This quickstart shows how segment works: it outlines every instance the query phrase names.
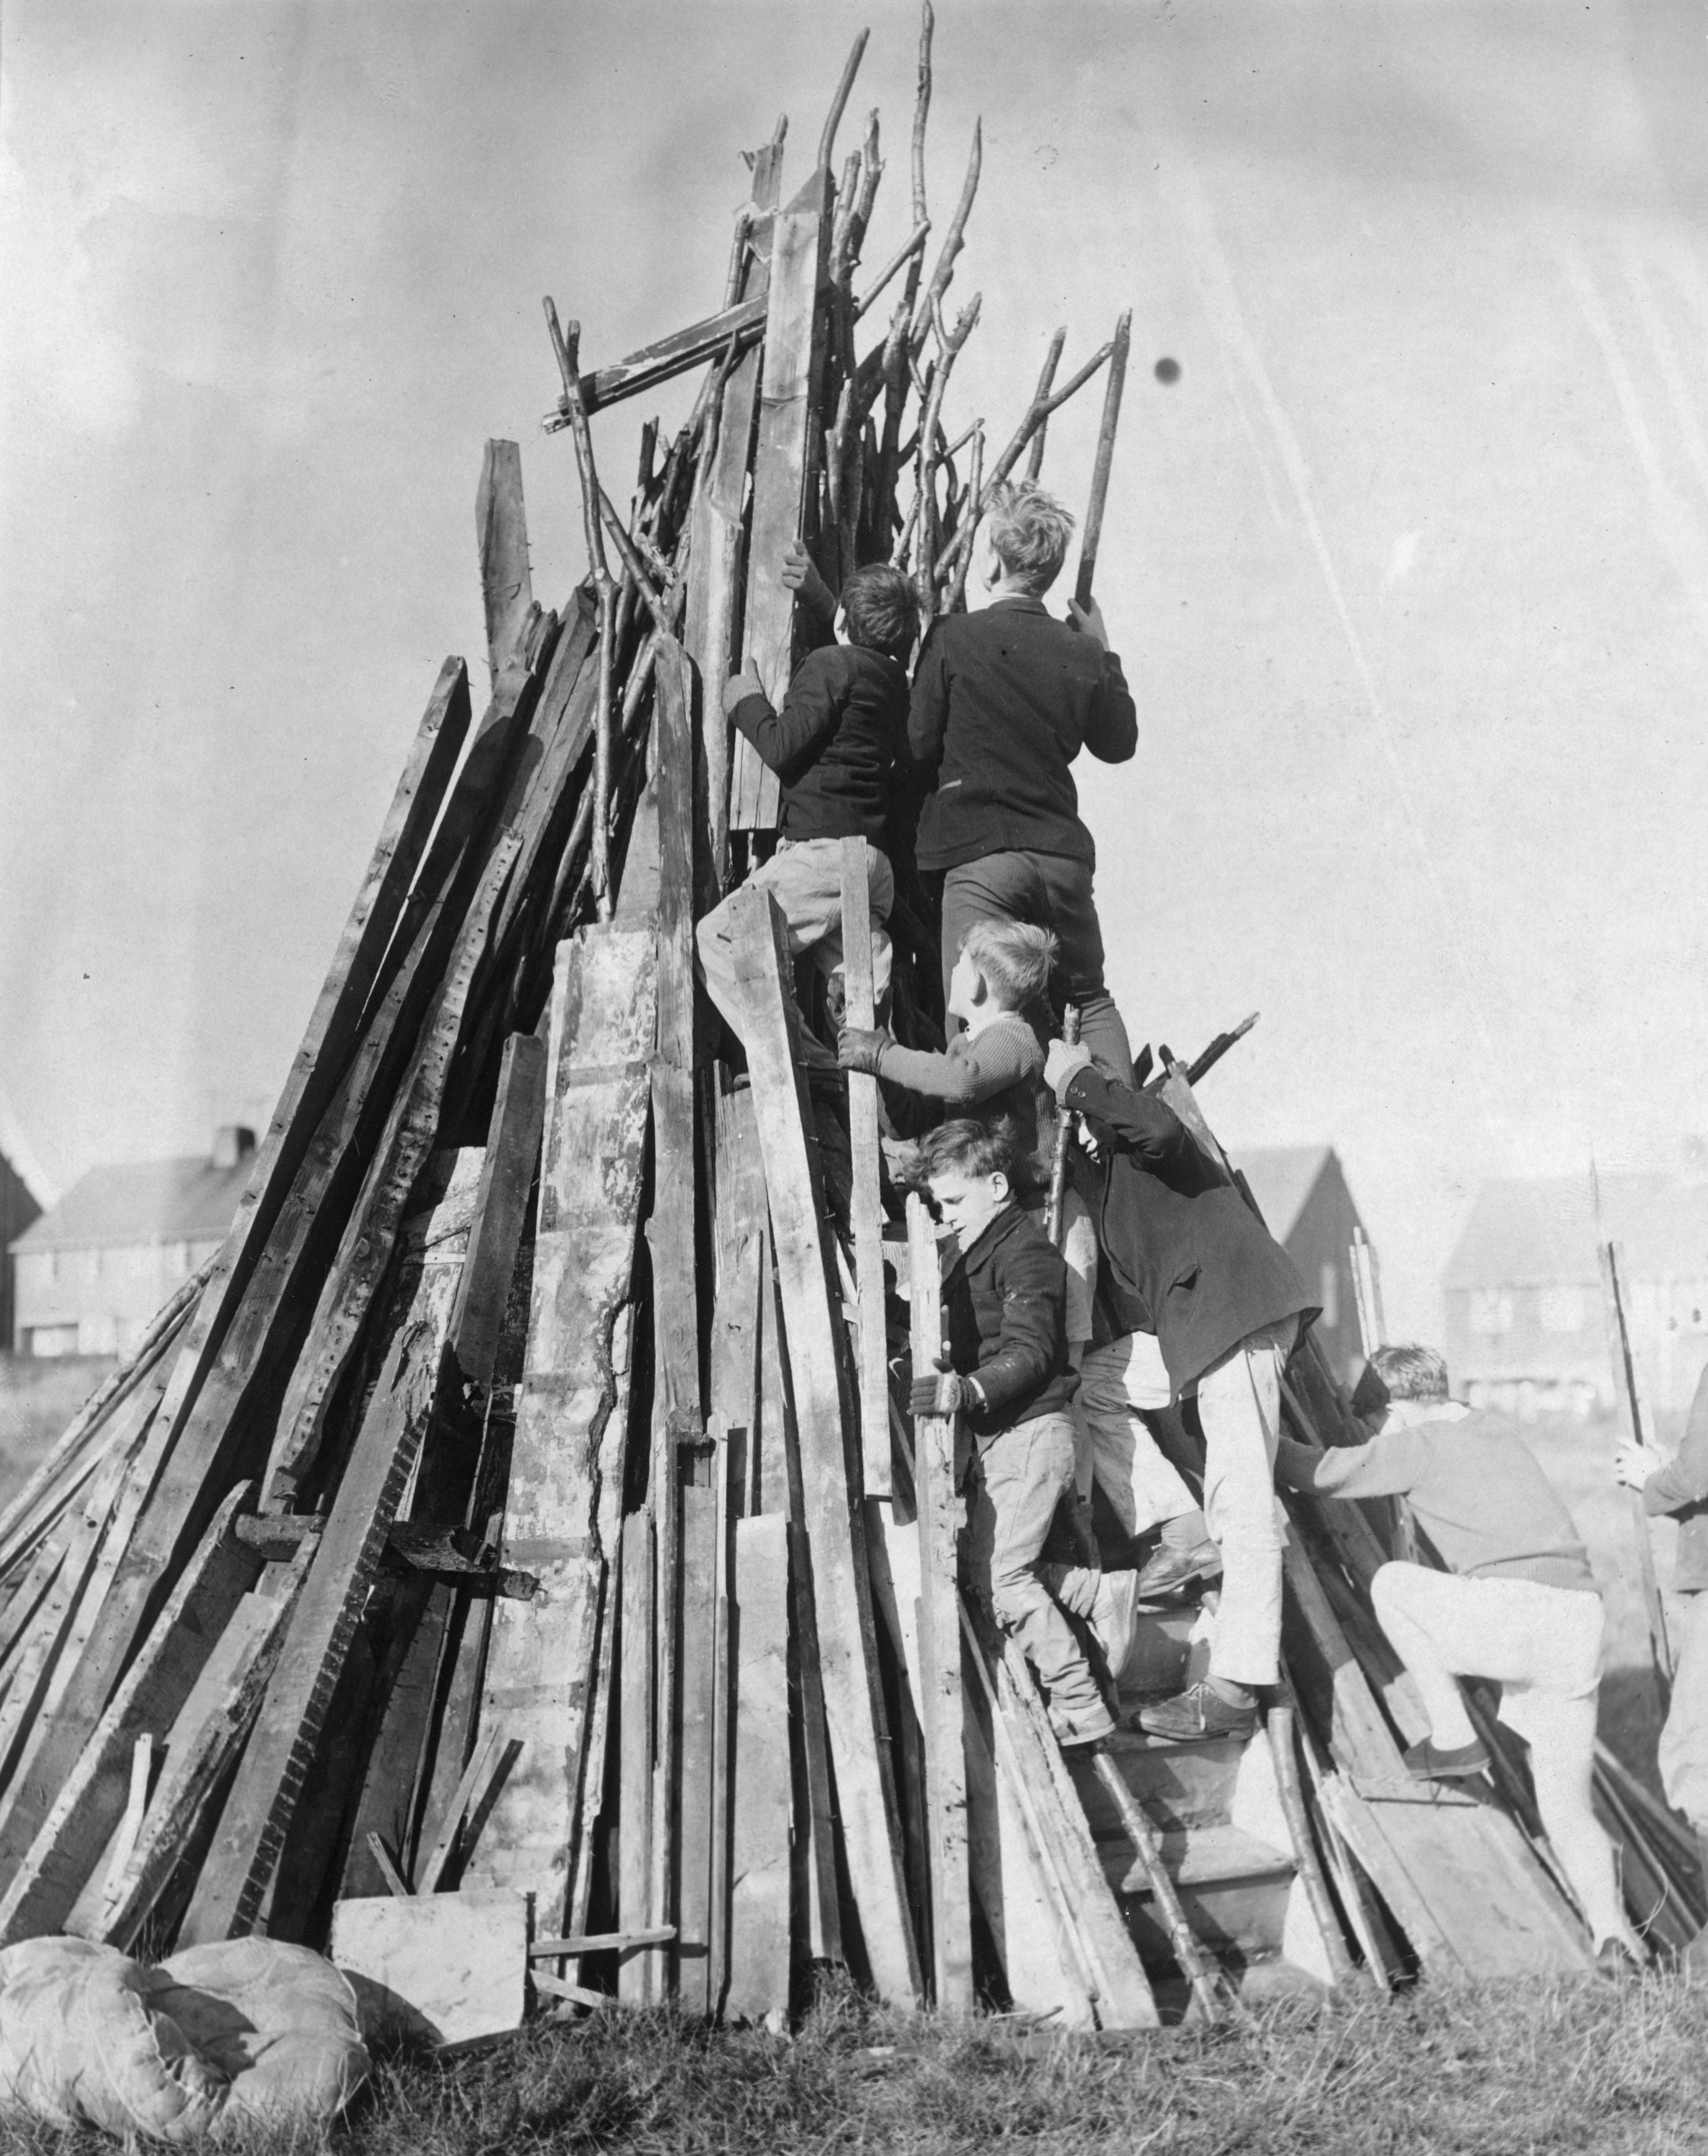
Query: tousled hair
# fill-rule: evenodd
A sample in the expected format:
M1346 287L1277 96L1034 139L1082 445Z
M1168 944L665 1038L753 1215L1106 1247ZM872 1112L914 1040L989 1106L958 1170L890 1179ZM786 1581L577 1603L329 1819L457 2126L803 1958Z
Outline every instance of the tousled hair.
M988 526L990 542L1004 570L1036 594L1043 593L1054 581L1062 567L1075 525L1074 515L1034 481L1003 482L994 490Z
M1016 1178L1012 1133L1000 1126L992 1127L970 1118L957 1118L941 1124L921 1141L918 1150L919 1166L927 1183L945 1170L975 1177L999 1173L1007 1176L1012 1187Z
M1378 1347L1372 1355L1356 1390L1365 1391L1367 1378L1382 1389L1376 1406L1406 1400L1425 1402L1445 1401L1449 1397L1449 1375L1445 1360L1437 1350L1418 1343L1395 1343Z
M918 631L918 600L910 579L900 570L885 563L870 563L853 572L844 581L840 597L851 644L879 650L905 662Z
M1058 953L1058 939L1046 927L991 916L973 922L962 937L961 948L971 958L1005 1009L1019 1012L1044 993Z

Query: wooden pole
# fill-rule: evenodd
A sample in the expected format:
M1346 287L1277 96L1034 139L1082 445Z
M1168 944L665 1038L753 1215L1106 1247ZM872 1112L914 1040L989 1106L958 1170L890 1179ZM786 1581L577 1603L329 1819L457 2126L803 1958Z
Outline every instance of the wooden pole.
M851 1205L854 1267L859 1304L859 1395L864 1495L870 1498L889 1496L892 1486L880 1200L878 1083L869 1073L849 1072L848 1081L852 1175ZM868 1031L876 1024L869 896L869 850L864 837L841 840L841 902L846 1023Z
M1072 1138L1073 1115L1066 1108L1059 1106L1050 1183L1047 1204L1045 1229L1053 1244L1059 1250L1062 1240L1069 1149ZM1067 1045L1073 1046L1079 1041L1080 1015L1079 1007L1069 1004L1064 1010L1063 1038Z
M1609 1240L1597 1245L1616 1409L1623 1432L1639 1445L1648 1442L1629 1337L1623 1290L1627 1274L1623 1247ZM1655 1571L1646 1510L1641 1490L1628 1490L1628 1510L1649 1634L1652 1665L1663 1717L1670 1707L1673 1667L1663 1602Z
M1075 595L1076 603L1082 608L1090 606L1116 434L1118 425L1131 336L1131 312L1128 309L1119 318L1110 350L1110 364L1090 499L1082 530L1081 552Z

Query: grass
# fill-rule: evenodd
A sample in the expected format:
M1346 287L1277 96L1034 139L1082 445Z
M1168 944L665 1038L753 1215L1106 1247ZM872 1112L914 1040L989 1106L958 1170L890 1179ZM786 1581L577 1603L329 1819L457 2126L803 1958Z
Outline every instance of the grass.
M662 2015L613 2013L569 2027L541 2026L473 2057L382 2064L349 2118L329 2137L251 2133L236 2143L249 2156L300 2156L326 2146L351 2156L548 2156L548 2152L623 2152L625 2156L967 2156L996 2148L1049 2156L1216 2156L1301 2150L1342 2156L1472 2151L1482 2156L1664 2156L1708 2148L1708 1986L1675 1977L1615 1987L1584 1980L1482 1990L1421 1989L1404 1998L1265 2007L1244 2029L1182 2030L1123 2040L1072 2039L987 2021L963 2028L869 2015L845 1997L823 2005L794 2040L708 2032ZM6 2156L67 2156L104 2145L93 2138L23 2128L0 2137Z

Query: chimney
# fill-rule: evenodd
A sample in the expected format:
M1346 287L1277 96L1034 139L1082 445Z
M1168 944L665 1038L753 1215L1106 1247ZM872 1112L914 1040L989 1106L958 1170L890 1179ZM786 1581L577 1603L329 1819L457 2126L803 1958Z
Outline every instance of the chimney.
M247 1127L237 1125L223 1125L216 1128L211 1163L216 1169L227 1170L237 1168L254 1153L256 1142L254 1132Z

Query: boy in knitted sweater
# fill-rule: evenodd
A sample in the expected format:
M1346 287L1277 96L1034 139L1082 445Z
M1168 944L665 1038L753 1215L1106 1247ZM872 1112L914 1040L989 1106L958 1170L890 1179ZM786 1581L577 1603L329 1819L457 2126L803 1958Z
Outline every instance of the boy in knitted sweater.
M1590 1804L1603 1610L1586 1552L1566 1509L1526 1446L1498 1422L1449 1399L1446 1364L1433 1349L1409 1345L1378 1348L1359 1386L1387 1404L1370 1444L1318 1451L1282 1439L1277 1458L1278 1479L1295 1489L1340 1500L1403 1494L1445 1568L1392 1561L1374 1573L1370 1597L1383 1630L1416 1681L1430 1717L1431 1735L1407 1751L1407 1766L1416 1779L1453 1779L1482 1772L1489 1758L1470 1722L1455 1677L1478 1675L1501 1684L1500 1719L1526 1741L1541 1821L1591 1928L1600 1967L1610 1973L1643 1958L1622 1907L1611 1845Z

